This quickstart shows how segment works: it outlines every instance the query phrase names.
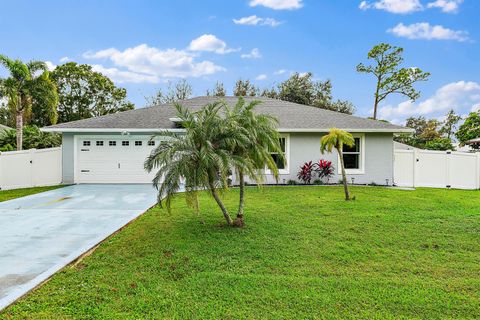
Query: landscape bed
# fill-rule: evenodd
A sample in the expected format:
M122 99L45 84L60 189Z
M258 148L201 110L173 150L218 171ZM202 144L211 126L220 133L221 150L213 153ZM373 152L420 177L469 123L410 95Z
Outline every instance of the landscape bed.
M344 202L342 187L299 187L293 188L275 187L247 188L245 213L246 227L242 229L227 227L214 201L205 193L200 194L201 213L198 217L186 206L182 194L174 201L171 213L156 206L120 232L107 239L95 252L73 266L69 266L35 291L0 313L0 318L15 319L100 318L272 318L476 318L480 316L480 192L438 189L398 190L379 187L351 187L357 201ZM233 189L225 194L225 202L232 211L237 206L238 190Z

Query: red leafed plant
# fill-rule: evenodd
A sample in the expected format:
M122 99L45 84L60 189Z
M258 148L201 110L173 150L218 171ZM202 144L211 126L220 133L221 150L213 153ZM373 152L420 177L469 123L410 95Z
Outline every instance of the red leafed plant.
M315 170L318 175L320 179L326 179L327 183L329 179L333 176L334 172L334 168L331 161L323 160L325 159L320 159L315 165Z
M298 172L297 177L306 184L310 184L312 179L314 169L315 165L311 160L300 167L300 171Z

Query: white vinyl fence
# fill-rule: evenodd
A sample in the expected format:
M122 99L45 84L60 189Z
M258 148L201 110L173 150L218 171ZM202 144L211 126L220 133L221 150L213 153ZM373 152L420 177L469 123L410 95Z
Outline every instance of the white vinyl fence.
M50 148L46 149L33 149L21 151L0 152L0 190L40 186L44 186L60 184L62 181L62 155L61 148Z
M437 151L414 149L416 150L395 150L394 171L394 182L397 186L406 187L424 187L447 188L470 189L480 189L480 153L470 153L446 151Z

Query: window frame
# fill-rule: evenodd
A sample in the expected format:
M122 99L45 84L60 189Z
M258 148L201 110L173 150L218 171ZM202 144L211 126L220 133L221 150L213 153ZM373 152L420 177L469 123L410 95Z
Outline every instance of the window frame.
M129 140L122 140L121 146L123 147L130 146Z
M366 154L365 145L365 134L352 134L353 138L357 138L360 140L359 159L359 168L357 169L345 169L346 174L352 175L359 174L365 174L365 152ZM339 175L341 175L341 171L340 158L337 153L337 171ZM349 152L345 154L356 154L356 152Z
M135 140L134 145L134 146L138 147L139 146L143 146L143 141L139 140Z
M278 169L278 173L281 174L290 174L289 166L290 160L290 134L282 134L282 133L278 136L285 139L285 153L284 151L285 168L283 169ZM266 168L265 169L265 174L273 174L273 173L270 169ZM273 155L274 152L269 153Z
M90 147L91 145L91 141L89 140L84 140L82 144L83 147Z
M103 147L104 145L104 141L102 140L98 140L95 142L95 146L99 147Z
M109 140L108 146L110 147L114 147L117 146L117 141L115 140Z
M147 146L155 146L156 144L154 140L150 140L147 142Z

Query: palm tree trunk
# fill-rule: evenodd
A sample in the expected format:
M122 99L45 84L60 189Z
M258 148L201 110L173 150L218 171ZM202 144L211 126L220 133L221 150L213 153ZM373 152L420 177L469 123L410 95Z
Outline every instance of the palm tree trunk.
M17 151L21 151L23 146L23 110L16 112L16 137Z
M239 206L236 219L235 221L235 225L239 227L243 227L244 225L243 215L244 209L244 202L245 182L245 178L243 172L240 168L238 173L239 175Z
M341 169L345 195L345 200L348 201L350 200L349 190L348 189L347 178L344 165L343 153L340 146L340 148L337 148L337 150L339 154Z
M231 226L233 223L233 221L230 216L226 208L221 200L213 183L210 183L209 185L211 193L221 210L223 214L228 225Z

